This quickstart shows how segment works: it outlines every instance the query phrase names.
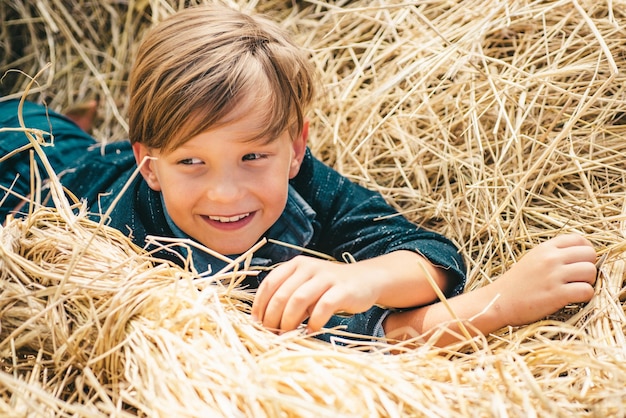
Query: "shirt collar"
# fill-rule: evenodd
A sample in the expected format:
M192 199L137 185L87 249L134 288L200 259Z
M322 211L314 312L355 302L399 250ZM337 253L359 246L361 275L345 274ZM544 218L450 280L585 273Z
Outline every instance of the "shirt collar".
M252 255L251 265L256 266L267 267L290 259L301 253L300 249L292 247L306 247L310 242L314 233L314 220L316 216L315 212L293 187L289 185L288 195L286 205L280 217L268 230L263 237L288 244L289 246L268 242ZM224 261L197 249L192 255L193 265L199 273L206 272L209 267L212 272L216 272L227 265ZM193 239L176 225L167 212L161 193L161 202L167 223L176 238L187 239ZM187 256L187 250L183 247L181 251ZM239 255L230 255L234 259Z

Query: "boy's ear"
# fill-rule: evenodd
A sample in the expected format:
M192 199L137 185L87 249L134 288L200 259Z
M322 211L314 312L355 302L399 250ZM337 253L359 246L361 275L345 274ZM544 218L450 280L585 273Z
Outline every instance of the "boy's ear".
M134 143L132 146L136 162L139 167L141 174L147 183L149 187L155 191L159 191L161 190L159 182L155 172L154 173L153 167L154 161L151 156L148 147L143 144L139 143Z
M302 132L300 136L293 140L292 144L294 153L292 157L289 174L290 179L296 176L298 173L306 151L307 141L308 139L309 121L305 119L303 126Z

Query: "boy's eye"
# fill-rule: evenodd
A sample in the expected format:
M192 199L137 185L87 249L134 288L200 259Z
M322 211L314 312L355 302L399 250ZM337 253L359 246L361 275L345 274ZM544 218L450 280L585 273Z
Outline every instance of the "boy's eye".
M178 163L182 165L188 165L201 164L202 162L200 159L196 158L187 158L180 160Z
M244 155L242 158L243 161L252 161L262 159L268 157L264 154L258 153L251 153Z

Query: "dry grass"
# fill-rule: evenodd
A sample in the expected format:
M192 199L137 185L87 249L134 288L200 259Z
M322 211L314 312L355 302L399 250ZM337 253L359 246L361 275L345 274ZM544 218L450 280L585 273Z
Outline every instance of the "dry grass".
M566 1L539 2L425 1L412 6L400 1L272 1L240 2L244 8L268 13L282 21L311 52L327 89L312 113L312 150L355 181L379 190L410 219L446 234L459 244L469 264L468 290L490 282L535 244L562 232L576 231L588 237L607 258L591 303L571 306L543 321L442 350L429 346L386 357L383 345L372 351L331 347L293 333L278 337L248 322L244 295L211 279L192 283L191 273L136 254L136 249L116 233L85 221L84 216L36 210L26 223L14 221L1 230L2 271L0 351L5 372L0 373L0 411L16 416L205 415L208 409L229 416L624 416L626 408L626 380L623 290L626 231L626 76L623 71L626 54L626 6L622 2ZM14 68L33 76L52 61L29 98L47 100L51 107L62 111L99 96L101 117L93 135L108 142L125 138L125 78L139 38L152 21L180 6L175 1L86 2L15 0L0 6L3 24L0 28L0 73ZM22 73L8 72L0 86L4 95L22 93L28 81Z

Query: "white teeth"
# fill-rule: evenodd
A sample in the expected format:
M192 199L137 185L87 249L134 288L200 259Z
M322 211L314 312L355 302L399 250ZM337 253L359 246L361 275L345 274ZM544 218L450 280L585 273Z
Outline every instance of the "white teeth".
M230 217L213 216L209 216L209 219L220 222L224 223L235 222L245 218L250 215L250 213L247 213L243 214Z

